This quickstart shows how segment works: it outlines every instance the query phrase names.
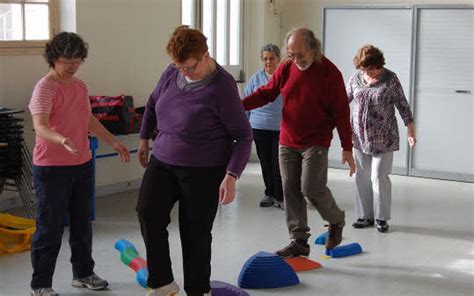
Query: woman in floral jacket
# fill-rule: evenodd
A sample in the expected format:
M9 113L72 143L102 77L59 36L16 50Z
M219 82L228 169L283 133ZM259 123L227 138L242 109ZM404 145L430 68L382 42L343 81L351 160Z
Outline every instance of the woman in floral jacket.
M378 231L386 232L389 227L387 222L390 218L391 206L391 182L389 176L392 170L393 160L393 152L399 149L399 140L398 127L395 115L395 107L408 129L408 142L412 148L416 143L415 128L411 110L403 91L401 84L395 73L383 67L385 63L383 53L373 45L364 45L357 53L354 59L354 64L358 71L350 78L347 88L349 102L353 102L352 120L354 152L356 163L356 209L358 220L353 224L353 228L362 228L374 225L374 217L377 224Z

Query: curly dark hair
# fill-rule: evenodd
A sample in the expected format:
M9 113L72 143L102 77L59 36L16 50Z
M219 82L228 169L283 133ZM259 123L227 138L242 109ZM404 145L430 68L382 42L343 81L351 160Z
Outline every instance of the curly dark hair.
M54 61L61 57L68 59L72 59L79 58L83 61L87 57L88 53L88 45L78 34L70 32L61 32L54 36L50 41L45 44L45 50L43 55L47 62L50 68L54 68Z
M175 62L182 63L191 58L200 58L208 51L207 40L204 34L200 31L196 29L189 28L189 26L183 25L177 27L174 31L172 35L167 44L166 48L167 52L171 58Z
M382 68L385 64L385 59L382 51L378 48L370 44L366 44L361 48L358 51L353 61L356 69L366 68L373 67L377 69Z

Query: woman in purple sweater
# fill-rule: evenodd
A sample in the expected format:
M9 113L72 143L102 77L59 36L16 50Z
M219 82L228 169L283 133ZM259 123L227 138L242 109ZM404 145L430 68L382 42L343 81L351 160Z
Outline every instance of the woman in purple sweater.
M179 200L179 224L183 257L184 289L188 295L210 295L211 251L211 232L219 201L223 204L231 203L235 197L236 181L244 169L250 154L252 137L250 125L241 104L235 81L209 54L205 36L200 31L184 26L178 26L165 47L173 63L164 72L148 101L140 134L140 141L138 155L141 165L146 168L139 195L137 210L143 238L146 246L149 273L147 295L174 295L179 289L173 278L170 258L167 226L170 222L170 213L175 203ZM148 158L149 142L155 128L158 132L152 148L152 156Z

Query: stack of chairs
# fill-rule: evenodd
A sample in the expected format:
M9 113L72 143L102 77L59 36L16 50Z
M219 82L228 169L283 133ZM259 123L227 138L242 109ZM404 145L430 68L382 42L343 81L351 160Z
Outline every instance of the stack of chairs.
M31 219L34 215L35 197L33 187L32 168L31 155L26 146L23 136L23 119L18 114L23 113L23 110L13 109L9 109L0 107L0 194L5 190L18 192L22 202L26 215Z

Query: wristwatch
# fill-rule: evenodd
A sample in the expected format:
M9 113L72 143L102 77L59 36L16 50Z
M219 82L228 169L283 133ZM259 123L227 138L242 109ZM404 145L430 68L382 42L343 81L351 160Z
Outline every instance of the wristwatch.
M228 171L227 170L227 175L229 175L233 177L234 177L237 181L238 177L235 173Z

